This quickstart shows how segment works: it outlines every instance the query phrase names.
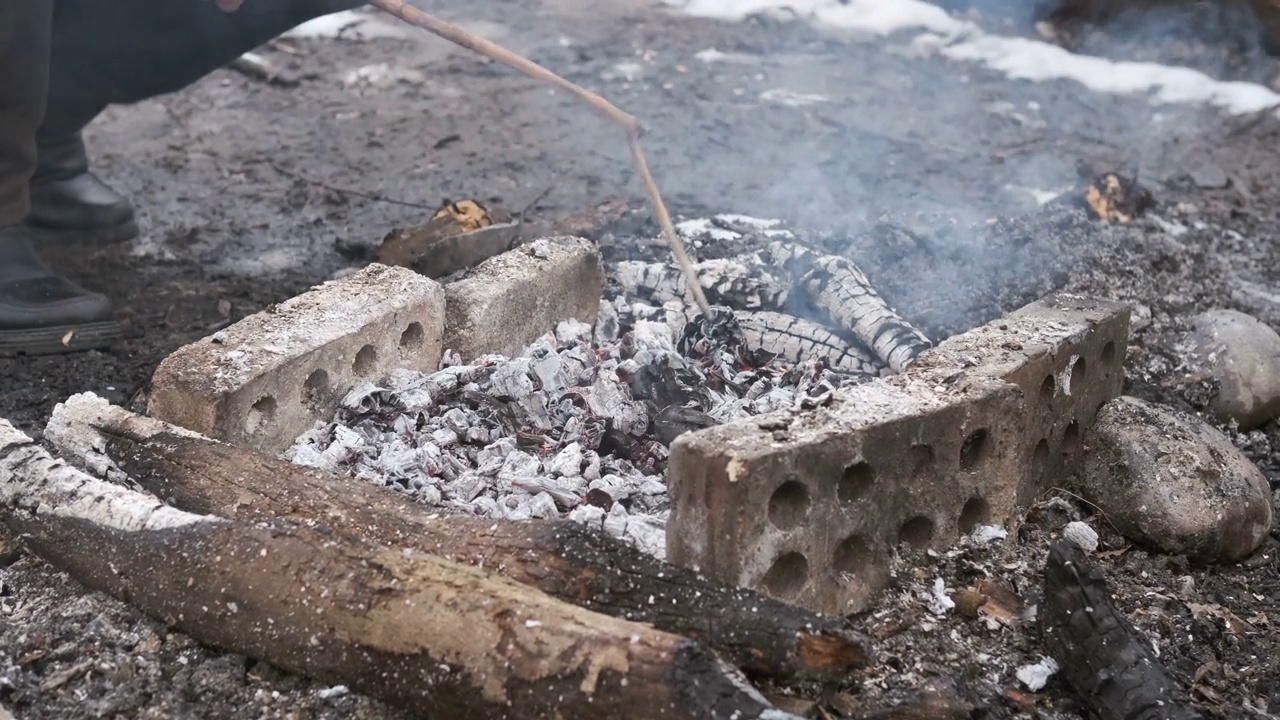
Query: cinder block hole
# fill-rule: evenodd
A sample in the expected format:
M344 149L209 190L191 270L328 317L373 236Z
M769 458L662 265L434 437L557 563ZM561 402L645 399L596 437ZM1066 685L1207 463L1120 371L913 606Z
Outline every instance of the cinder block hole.
M377 353L375 348L371 345L365 344L358 352L353 362L352 369L355 374L360 377L366 377L372 373L377 359Z
M1039 394L1039 399L1042 404L1047 404L1051 402L1056 390L1056 381L1053 375L1047 375L1042 382Z
M810 505L810 496L807 487L799 481L792 480L784 483L775 490L769 501L768 514L771 524L780 529L790 529L803 521Z
M1048 467L1050 453L1048 441L1042 438L1034 448L1032 458L1032 466L1033 472L1039 475L1044 473Z
M832 563L835 571L842 573L846 573L856 576L864 574L871 563L870 548L862 536L854 535L844 540L835 550Z
M1083 357L1079 357L1073 365L1071 370L1070 387L1073 395L1077 395L1082 393L1082 389L1086 381L1087 367L1087 363Z
M960 456L960 467L966 471L973 471L984 461L989 453L988 430L980 429L968 434L962 446Z
M330 378L328 372L322 369L317 369L309 375L304 384L302 391L302 404L313 412L317 411L322 407L330 392Z
M420 349L424 346L425 336L423 326L418 322L413 322L408 325L401 335L399 345L402 351L411 351Z
M777 558L763 579L763 585L773 596L781 598L791 598L798 594L803 588L808 578L809 570L807 558L799 552L789 552Z
M898 539L900 544L904 544L919 549L926 549L934 536L935 524L931 518L924 516L917 516L908 520L901 526Z
M925 445L913 445L909 452L909 465L912 470L912 476L917 479L925 477L933 472L934 466L934 452L931 446Z
M1100 359L1103 366L1108 367L1112 366L1114 364L1116 355L1116 347L1114 341L1109 341L1104 346L1101 352Z
M969 499L963 507L958 522L959 530L966 534L972 532L978 525L987 523L989 519L989 505L983 498L974 497Z
M874 482L875 472L871 465L865 462L858 462L846 468L838 486L838 497L841 502L847 504L856 503L868 494Z
M277 411L277 401L272 395L264 395L251 406L245 418L245 429L247 433L253 434L273 422Z
M1079 449L1080 440L1079 433L1079 427L1077 422L1073 421L1064 430L1062 445L1062 452L1064 455L1073 454Z

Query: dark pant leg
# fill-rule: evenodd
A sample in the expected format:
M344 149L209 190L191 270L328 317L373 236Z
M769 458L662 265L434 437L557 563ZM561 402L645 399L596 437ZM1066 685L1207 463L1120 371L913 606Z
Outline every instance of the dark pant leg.
M51 75L47 116L40 132L40 147L76 142L76 135L109 104L125 104L180 90L238 57L306 21L328 14L365 5L359 0L248 0L234 13L222 13L212 3L199 0L56 0L53 23ZM20 3L28 0L0 0Z
M29 206L28 184L36 166L36 134L45 111L45 99L49 70L49 43L52 0L0 0L0 228L19 224L27 213Z

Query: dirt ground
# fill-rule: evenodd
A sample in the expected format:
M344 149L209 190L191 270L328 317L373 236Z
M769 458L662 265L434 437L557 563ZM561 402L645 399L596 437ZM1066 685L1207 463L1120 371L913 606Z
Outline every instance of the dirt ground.
M1192 410L1203 389L1182 377L1176 344L1190 316L1218 306L1241 309L1280 329L1280 121L1270 115L1226 117L1202 106L1154 106L1143 96L1098 94L1068 82L1030 83L920 53L895 37L869 39L770 16L729 23L689 18L653 1L473 3L441 0L432 9L608 95L647 123L649 160L673 212L684 217L734 211L833 232L892 303L935 339L964 330L1058 288L1134 303L1137 323L1128 364L1128 393ZM36 435L56 402L86 389L135 407L144 404L150 372L168 352L356 264L394 227L420 224L443 198L475 197L537 219L562 216L610 199L643 201L619 132L562 95L431 38L410 33L397 37L287 38L261 51L301 84L282 88L223 69L183 92L106 112L88 133L96 168L138 203L144 237L127 246L91 254L77 249L52 252L62 270L117 299L128 337L112 352L0 361L0 413ZM38 559L15 550L0 573L0 704L20 718L400 718L400 714L374 701L198 644L72 581ZM1200 710L1212 718L1280 715L1280 534L1246 564L1206 568L1129 548L1094 519L1110 552L1102 560L1122 610L1151 637ZM927 677L959 680L978 717L1078 717L1065 684L1054 678L1030 709L1006 697L1016 665L1039 659L1037 640L1030 628L989 629L982 619L925 617L920 592L940 576L954 589L985 572L1033 598L1050 534L1081 508L1065 503L1039 514L1012 546L966 547L919 561L864 624L879 628L889 616L917 617L882 643L879 664L822 707L838 709L898 697ZM1188 64L1220 78L1270 82L1277 62L1215 27L1197 35L1163 14L1155 26L1120 27L1085 35L1078 47L1099 55ZM1105 225L1062 199L1040 206L1036 193L1073 187L1080 168L1135 173L1158 200L1149 216L1129 225ZM942 3L1004 34L1036 36L1022 3ZM1233 437L1280 488L1280 425ZM1224 606L1248 627L1194 607Z

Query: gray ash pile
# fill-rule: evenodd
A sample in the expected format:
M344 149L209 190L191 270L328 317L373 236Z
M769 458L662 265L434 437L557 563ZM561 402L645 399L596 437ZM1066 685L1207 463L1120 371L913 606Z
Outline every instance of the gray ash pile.
M395 488L442 509L512 520L568 516L630 541L658 557L665 555L666 475L669 444L685 432L786 408L809 409L828 403L836 389L902 370L929 342L883 303L850 261L820 254L777 238L741 253L698 263L701 278L716 306L707 318L685 304L683 278L668 264L631 262L609 263L610 282L595 327L568 321L532 344L519 357L484 356L465 362L449 352L437 373L395 372L378 385L362 384L346 395L334 420L302 436L286 456L295 463L346 474ZM706 240L720 249L729 239L723 230ZM800 307L813 314L813 321L788 312Z

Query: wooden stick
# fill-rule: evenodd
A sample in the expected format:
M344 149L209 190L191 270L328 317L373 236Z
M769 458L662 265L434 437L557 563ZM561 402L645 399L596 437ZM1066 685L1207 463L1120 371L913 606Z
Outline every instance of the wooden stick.
M304 524L276 520L235 521L177 510L151 496L96 479L56 459L6 421L0 419L0 519L35 552L83 584L123 600L200 641L362 692L426 717L459 719L626 718L798 720L773 708L735 672L700 643L646 626L587 611L483 570L424 553L362 541L318 523Z
M690 570L662 562L604 534L568 521L498 521L481 517L435 514L433 510L391 491L363 481L337 477L253 451L218 442L152 418L136 415L91 394L80 394L57 406L44 434L64 457L95 475L120 483L134 483L178 509L245 521L278 518L304 524L322 523L335 530L385 546L411 548L492 572L596 612L643 623L702 642L753 677L788 683L805 680L837 685L870 660L870 641L841 618L821 616L750 591L714 584Z
M372 0L370 4L410 24L423 29L455 44L507 65L534 79L549 83L572 94L622 127L626 133L630 151L650 201L653 206L666 241L688 279L690 293L704 316L710 316L710 308L695 270L675 229L649 168L639 142L645 131L635 117L621 110L604 98L499 45L469 33L457 26L439 19L401 0Z

